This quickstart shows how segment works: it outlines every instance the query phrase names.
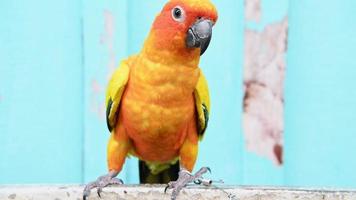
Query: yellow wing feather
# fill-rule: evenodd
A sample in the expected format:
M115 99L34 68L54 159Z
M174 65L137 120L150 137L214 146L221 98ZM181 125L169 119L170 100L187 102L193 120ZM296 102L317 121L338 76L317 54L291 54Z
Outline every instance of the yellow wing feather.
M194 92L196 109L197 111L198 130L199 138L202 139L208 124L210 109L210 101L208 85L207 81L202 71L200 69L200 76Z
M107 125L110 133L115 126L117 121L117 111L118 111L121 100L121 98L124 92L126 84L127 84L129 77L130 70L128 60L124 60L116 70L112 76L111 80L110 80L107 88L106 99L106 115Z

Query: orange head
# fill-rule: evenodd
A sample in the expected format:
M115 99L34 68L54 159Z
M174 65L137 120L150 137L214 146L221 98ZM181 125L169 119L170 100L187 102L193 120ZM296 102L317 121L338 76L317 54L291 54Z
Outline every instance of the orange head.
M170 0L156 18L152 27L149 38L146 43L146 46L151 45L155 50L164 51L171 55L179 55L187 57L200 57L205 51L209 45L212 33L212 28L217 20L217 12L215 6L208 0Z

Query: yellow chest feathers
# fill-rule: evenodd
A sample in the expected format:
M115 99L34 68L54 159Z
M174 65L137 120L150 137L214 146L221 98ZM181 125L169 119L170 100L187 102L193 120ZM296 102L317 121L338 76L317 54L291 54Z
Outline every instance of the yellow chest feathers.
M125 124L129 126L127 128L135 130L135 132L143 132L155 130L152 136L161 133L159 132L171 133L178 130L194 116L194 99L193 92L198 80L200 71L198 67L192 68L176 65L165 65L158 63L154 63L144 58L138 58L130 67L130 78L124 96L122 104L122 110L125 114Z
M138 100L144 100L150 103L165 105L183 103L187 101L188 97L192 95L198 80L200 71L199 71L198 67L188 67L177 64L164 64L151 62L149 59L142 57L138 57L136 62L132 63L130 77L128 87L129 93L129 97Z

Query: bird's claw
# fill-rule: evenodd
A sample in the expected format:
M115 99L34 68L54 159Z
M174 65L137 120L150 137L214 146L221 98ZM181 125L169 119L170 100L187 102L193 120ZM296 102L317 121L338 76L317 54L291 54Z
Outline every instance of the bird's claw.
M193 182L198 179L202 179L202 175L209 171L210 173L211 171L209 167L204 167L194 174L194 175L189 172L190 171L184 170L184 169L179 172L179 176L177 180L169 182L164 191L166 194L167 189L173 189L171 197L171 200L176 200L177 197L180 191L188 184Z
M164 193L166 193L168 188L170 187L167 183L167 186L165 188Z
M86 200L89 195L90 195L91 189L97 188L97 193L100 198L101 198L101 193L103 188L109 185L119 185L123 184L123 181L121 179L113 178L112 177L109 173L108 175L102 176L97 179L97 180L86 185L83 192L83 200Z
M102 187L98 187L97 190L97 194L99 197L100 199L101 197Z

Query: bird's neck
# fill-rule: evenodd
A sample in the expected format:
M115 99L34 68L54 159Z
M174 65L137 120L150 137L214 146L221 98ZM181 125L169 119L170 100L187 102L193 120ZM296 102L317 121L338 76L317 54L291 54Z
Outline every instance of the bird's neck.
M179 88L193 91L195 87L198 80L200 74L200 70L197 65L193 66L194 63L188 61L187 63L167 61L167 59L161 59L157 60L144 53L140 53L137 57L133 72L135 79L139 79L139 82L143 83L147 85L157 87L167 85L173 86Z
M134 99L139 97L140 101L144 101L151 104L156 104L169 106L170 105L184 104L185 103L193 98L193 93L200 75L200 70L197 66L193 67L189 66L190 64L183 65L176 63L168 62L164 61L156 62L146 54L140 53L132 64L130 71L130 79L127 93L128 97Z
M185 67L195 68L198 67L200 60L200 49L190 49L186 48L185 44L181 44L180 39L178 43L178 41L172 40L171 42L163 41L157 36L158 34L152 29L145 42L140 54L141 54L146 58L153 62L158 63L163 65L175 67L177 65Z

